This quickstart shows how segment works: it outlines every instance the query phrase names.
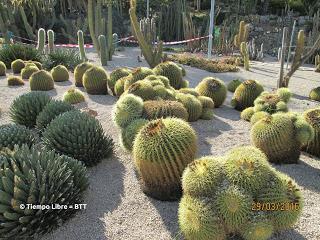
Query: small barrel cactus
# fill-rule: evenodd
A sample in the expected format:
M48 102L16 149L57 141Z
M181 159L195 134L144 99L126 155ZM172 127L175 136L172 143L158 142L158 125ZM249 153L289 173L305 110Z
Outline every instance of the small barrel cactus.
M290 89L283 87L278 89L277 89L276 93L281 99L283 101L286 103L288 103L292 96L293 95L291 91L290 90Z
M74 73L75 82L75 86L79 87L83 87L83 76L85 72L89 69L94 66L94 65L88 62L84 62L76 66Z
M150 69L146 67L141 67L134 69L131 74L130 77L126 78L125 84L124 85L124 89L125 91L128 90L131 85L140 80L142 80L151 75L154 75L154 72Z
M35 64L38 68L40 70L44 69L43 68L42 63L41 63L37 61L26 61L26 63L31 63Z
M167 118L165 119L159 119L150 122L141 129L136 137L133 148L133 152L135 163L141 179L141 187L146 194L154 198L162 200L177 200L181 195L181 176L184 169L188 163L192 162L195 156L197 148L197 138L193 129L184 120L173 118Z
M111 155L113 151L113 140L105 134L101 125L95 118L85 113L76 110L66 112L53 119L49 125L48 124L43 134L43 142L46 148L54 150L58 153L63 154L83 162L87 166L92 166Z
M156 66L153 70L156 75L159 75L167 77L169 79L170 83L171 86L176 89L180 89L182 86L182 73L181 69L176 63L172 62L163 62Z
M320 87L319 87L312 89L309 95L309 97L311 100L318 101L320 102Z
M188 80L183 79L181 83L181 88L189 88L190 85Z
M88 179L85 166L78 161L69 157L57 155L52 151L43 151L39 152L34 148L29 149L27 146L23 146L10 153L4 152L0 152L0 179L2 179L1 186L1 209L0 214L1 224L0 228L1 236L5 239L30 239L39 238L39 235L48 233L59 226L65 221L73 216L77 210L70 207L66 209L52 209L57 205L64 206L68 206L81 203L83 200L83 195L88 186ZM37 209L31 208L37 206L44 206L43 204L49 205L50 209Z
M145 103L144 101L143 113L143 117L147 119L152 120L162 118L173 117L180 118L186 121L188 120L188 113L186 109L182 103L175 101L146 101Z
M107 84L108 76L105 70L101 67L96 66L89 69L84 73L83 78L83 85L88 93L94 95L103 95L108 93Z
M65 66L61 65L57 65L59 66L54 67L51 71L52 76L54 81L57 82L61 82L70 80L69 79L69 74L68 70Z
M288 110L288 108L286 102L281 99L279 95L267 92L263 92L254 102L254 111L257 112L263 111L269 113L269 114L273 114L277 112L287 112Z
M312 139L310 139L304 147L304 150L309 153L318 157L320 157L320 109L310 109L305 112L304 115L305 120L311 125L314 130L314 135Z
M7 80L8 84L8 86L21 86L25 84L22 78L17 76L12 76L14 75L10 76L9 76Z
M108 80L108 85L114 96L115 94L116 96L114 88L116 83L119 79L127 76L131 74L131 71L127 68L117 68L117 69L111 72L110 77Z
M270 162L277 163L296 163L300 156L300 148L308 142L313 136L313 131L311 126L305 121L300 117L291 114L281 113L277 113L261 119L254 124L251 130L251 138L252 142L255 146L263 151L267 156Z
M125 83L128 78L131 78L131 75L129 75L124 77L123 77L118 80L115 85L114 90L116 96L119 97L124 93L124 87Z
M36 67L40 70L35 63L31 62L25 62L25 68L32 67L30 66L35 67Z
M27 66L21 70L21 75L22 79L29 80L29 79L33 73L37 72L39 71L38 67L37 67L34 65L30 65L28 66Z
M250 107L245 109L241 112L240 116L241 118L242 119L246 121L249 121L249 123L251 119L254 114L255 114L254 107Z
M227 87L228 91L233 92L235 92L236 88L242 84L242 81L238 79L235 79L233 80L229 83L228 83Z
M148 81L142 80L140 80L131 85L130 86L126 92L126 93L133 94L140 97L145 101L154 99L155 95L155 91L152 86L150 82Z
M10 108L10 115L13 122L17 124L23 125L29 128L35 127L36 123L36 119L38 115L51 100L51 99L47 94L40 92L30 92L32 93L28 93L21 95L15 99L14 100Z
M25 67L25 63L24 61L20 59L18 59L14 60L11 64L11 68L14 74L20 74L21 70Z
M214 115L214 113L213 109L209 108L203 108L202 113L200 117L201 119L205 120L209 120L213 119Z
M63 98L62 98L64 102L66 102L70 104L77 104L85 101L85 99L84 95L80 90L73 88L71 88L64 93Z
M255 112L248 121L250 121L251 125L253 125L260 120L267 117L272 116L269 113L262 111L258 112ZM246 109L244 110L243 111L247 110ZM248 109L250 108L246 108Z
M231 104L234 108L240 111L241 111L249 107L253 107L255 99L264 91L263 86L258 83L257 81L253 80L247 80L240 85L239 85L235 91Z
M200 96L196 98L198 98L198 99L201 103L203 108L215 109L214 108L215 106L213 100L209 97L204 96Z
M220 107L222 105L226 98L227 94L227 89L225 84L222 80L211 77L206 77L208 78L204 78L197 86L196 89L198 93L202 96L206 96L211 98L214 102L216 108Z
M30 82L30 89L33 91L48 91L54 89L54 81L51 74L48 72L44 70L39 70L39 71L32 74L29 80Z
M200 101L194 96L190 94L178 93L177 92L176 97L177 101L181 102L187 110L188 114L188 121L191 122L197 121L200 117L202 113L202 105Z
M7 70L6 66L4 62L0 61L0 76L6 76L6 72Z
M196 97L200 96L198 92L196 90L192 88L182 88L178 90L178 91L182 93L194 95Z
M29 147L36 143L37 138L36 134L29 129L22 125L8 124L0 126L0 150L3 148L8 148L12 150L13 150L15 145L21 146L25 144Z

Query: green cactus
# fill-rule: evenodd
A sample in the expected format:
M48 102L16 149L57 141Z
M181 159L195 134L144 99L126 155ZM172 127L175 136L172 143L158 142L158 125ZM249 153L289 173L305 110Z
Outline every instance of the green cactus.
M35 63L29 62L25 62L25 68L31 67L35 67L39 69L40 70Z
M132 151L133 146L135 138L138 133L149 121L145 119L137 119L133 121L128 125L128 126L121 131L121 143L124 149L130 152Z
M298 64L302 57L303 51L304 53L305 37L304 30L300 30L298 34L297 41L296 45L294 58L292 64L292 66L296 66Z
M186 109L183 105L184 104L174 101L146 101L145 103L144 101L143 112L143 117L147 119L152 120L161 118L174 117L182 119L186 121L188 120L188 113Z
M318 101L320 102L320 87L319 87L312 89L309 95L309 97L311 100Z
M6 72L7 70L6 66L4 62L0 61L0 76L6 76Z
M9 76L7 80L8 82L8 86L23 86L25 84L21 77L10 75L12 76Z
M83 94L80 90L73 88L71 88L64 93L63 98L62 98L64 102L71 104L77 104L83 102L85 102L85 98Z
M0 150L4 148L8 148L13 151L15 145L21 146L25 144L29 147L36 143L37 139L37 137L35 133L24 126L23 125L8 124L0 126Z
M18 59L14 60L11 64L11 68L14 74L20 74L21 70L25 67L25 63L24 61L20 59Z
M253 107L255 99L264 91L263 86L258 83L257 81L253 80L247 80L240 85L239 85L235 92L231 102L231 105L236 109L240 111L241 111L249 107Z
M128 126L132 121L137 119L142 118L143 110L143 102L142 98L139 97L132 94L126 94L122 96L121 96L116 105L113 112L113 119L116 125L120 128L124 128Z
M179 87L184 88L189 88L189 81L188 81L184 79L183 79L181 83L181 86Z
M86 172L86 168L77 160L64 156L58 155L51 151L39 151L34 148L29 149L26 145L10 153L1 152L0 157L2 164L0 164L1 192L1 213L0 211L1 224L0 228L1 236L7 239L30 239L37 238L42 234L48 233L59 226L65 221L73 216L77 210L74 208L69 208L61 210L33 210L26 207L24 211L20 208L22 203L25 207L29 204L35 205L40 204L56 204L68 206L83 202L83 195L88 186L88 178Z
M200 119L206 120L210 120L214 118L214 113L213 109L209 108L203 108L202 113L200 117Z
M262 111L258 112L255 112L251 117L249 121L250 121L251 125L253 125L260 120L267 117L272 116L269 113Z
M197 97L198 99L201 103L203 108L205 108L214 109L215 105L213 101L210 97L203 96L199 96Z
M84 44L84 40L83 31L79 30L77 33L78 39L78 46L80 54L80 59L81 57L82 62L86 62L87 60L85 48Z
M284 87L282 88L277 89L276 93L281 99L283 101L286 103L288 103L292 96L293 95L291 91L289 90L291 89L285 88Z
M76 66L74 73L75 82L75 86L79 87L83 87L83 76L86 71L94 66L94 65L88 62L84 62Z
M244 239L245 240L268 240L273 235L274 231L274 227L271 220L267 218L266 214L255 214L250 222L247 222L241 229L241 235Z
M156 75L159 75L167 77L169 79L170 83L171 86L176 89L180 89L182 86L182 74L181 70L179 66L173 62L163 62L156 66L153 70Z
M200 96L198 92L193 88L182 88L178 90L179 92L187 94L190 94L196 97L199 97Z
M131 85L130 86L126 92L130 94L133 94L140 97L145 101L154 99L155 95L155 92L150 82L151 81L142 80L140 80Z
M314 134L313 138L308 141L304 148L305 151L309 153L318 157L320 157L320 109L310 109L305 112L304 115L305 120L311 125L314 130Z
M54 51L54 46L55 36L53 31L52 30L48 30L47 34L48 36L47 35L48 41L48 52L51 53Z
M42 28L41 27L38 31L38 37L37 50L42 53L44 52L46 40L46 33L44 29Z
M29 80L29 79L33 73L35 73L39 71L39 69L35 66L28 66L24 68L21 71L21 75L22 79Z
M136 137L133 148L133 152L135 163L141 178L141 187L146 194L154 198L162 200L177 200L181 195L181 176L183 171L187 164L193 161L197 150L197 138L195 133L188 123L183 120L175 118L153 120L142 128Z
M117 68L117 69L111 72L110 77L108 80L108 85L114 96L115 94L116 96L114 88L116 83L119 79L127 76L131 74L131 71L127 68Z
M91 166L95 165L103 159L109 157L113 152L113 148L114 144L112 139L104 133L104 131L98 120L88 114L77 111L70 111L63 113L52 120L43 133L43 142L46 148L54 150L58 153L72 157L82 162L87 166Z
M88 94L97 95L103 95L108 94L107 84L108 76L105 70L101 67L94 66L86 71L83 76L83 85L86 90Z
M29 65L27 64L32 64L33 67L34 65L40 70L44 69L43 68L42 63L41 63L37 61L24 61L25 65L25 67Z
M124 88L125 91L128 90L131 85L140 80L144 80L147 77L154 74L154 72L150 69L146 67L140 67L135 69L134 69L131 74L130 77L127 78L125 83Z
M198 93L202 96L206 96L211 98L212 99L214 103L216 108L220 107L222 105L226 98L227 94L227 90L226 86L222 80L211 77L206 77L208 78L204 78L197 86L196 89Z
M315 67L317 68L319 66L320 62L320 55L319 54L315 56Z
M178 93L177 92L176 97L177 101L181 102L187 110L189 116L188 119L189 122L193 122L198 120L201 116L202 112L202 105L200 101L194 96L190 94Z
M48 91L54 89L54 81L51 74L48 72L44 70L39 70L31 75L29 80L30 84L30 87L31 91Z
M119 97L124 93L124 89L125 83L127 80L128 79L132 77L133 76L129 75L124 77L123 77L119 79L116 83L114 87L114 91L117 97Z
M69 73L68 69L64 66L63 65L59 65L55 67L51 70L51 73L54 81L57 82L61 82L70 80L69 79Z
M108 54L107 41L105 36L104 35L100 35L98 38L100 49L100 55L101 65L103 66L107 66L108 58Z
M242 42L240 46L240 52L242 56L244 63L244 67L246 71L249 71L250 69L250 60L248 51L246 42Z
M50 122L56 117L63 113L68 111L75 110L75 108L71 105L68 103L61 101L57 100L53 100L49 102L39 114L36 119L36 128L41 131L43 131Z
M159 85L159 80L163 84L165 88L170 88L170 82L168 78L164 76L150 75L149 75L143 79L146 80L151 81L152 86Z
M19 97L15 98L11 106L10 107L10 116L13 122L17 124L23 125L29 128L35 127L36 123L36 119L38 115L43 109L51 100L51 99L47 94L40 92L35 92L37 91L33 92L32 92L21 95Z
M249 123L251 119L254 114L255 114L254 107L250 107L245 109L241 112L240 116L241 118L242 119L246 121L249 121Z
M269 114L273 114L277 112L287 112L288 110L288 108L286 102L282 101L282 100L278 94L275 94L267 92L263 92L259 97L258 96L254 102L254 111L257 112L263 111L269 113Z
M242 84L242 81L238 79L235 79L231 81L227 86L228 91L232 92L234 93L237 87Z
M234 45L238 48L240 48L241 43L243 42L247 42L249 32L249 28L248 24L245 23L245 21L241 21L239 25L239 31L237 35L235 35L234 41Z
M251 130L251 139L253 144L264 152L267 156L270 162L277 163L296 163L300 156L300 147L307 143L313 136L313 132L311 126L307 124L304 120L300 118L294 117L290 114L281 113L277 113L267 117L260 120L254 124Z

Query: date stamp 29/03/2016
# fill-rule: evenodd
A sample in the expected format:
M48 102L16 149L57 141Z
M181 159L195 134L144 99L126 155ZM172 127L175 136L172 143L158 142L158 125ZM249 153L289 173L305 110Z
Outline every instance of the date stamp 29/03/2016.
M251 207L252 211L298 211L300 207L299 204L300 203L288 202L253 202Z

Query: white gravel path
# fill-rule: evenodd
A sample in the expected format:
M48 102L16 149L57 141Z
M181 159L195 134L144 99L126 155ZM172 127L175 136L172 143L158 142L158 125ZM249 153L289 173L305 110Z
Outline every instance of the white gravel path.
M114 240L157 240L180 239L179 228L177 222L177 216L178 202L162 202L154 200L144 195L139 188L131 155L121 149L118 140L119 132L113 124L111 113L117 99L112 96L87 96L87 103L78 107L88 107L98 112L98 118L106 131L117 141L115 158L103 161L89 170L90 186L85 196L85 202L88 208L79 212L76 216L54 232L40 239L43 240L103 240L107 239ZM299 240L303 239L314 240L320 240L320 160L302 154L300 164L276 166L277 169L286 173L295 179L301 187L305 200L305 206L300 220L294 229L279 234L272 239L281 240ZM225 105L215 111L216 117L210 121L200 120L192 124L199 136L199 147L198 156L209 155L220 155L237 145L250 144L249 132L250 124L241 120L238 112L231 108L229 104L232 96L229 92ZM250 72L241 71L237 73L228 73L214 74L186 66L187 77L192 88L204 77L215 76L223 79L226 83L235 78L248 79L257 79L269 90L276 87L276 78L278 70L277 64L273 62L266 63L254 63ZM289 88L296 94L290 105L292 110L301 112L310 107L319 106L318 103L309 101L306 97L311 89L320 85L320 74L312 72L310 67L305 67L292 78ZM23 87L16 87L8 88L6 79L0 76L0 107L2 111L0 122L1 124L10 122L8 111L11 103L16 96L29 91L28 83ZM126 49L126 52L118 52L114 59L106 69L109 71L120 66L146 66L145 62L140 63L137 61L138 49ZM72 82L56 84L56 89L48 93L58 100L66 90L71 87ZM96 54L90 53L89 58L97 62Z

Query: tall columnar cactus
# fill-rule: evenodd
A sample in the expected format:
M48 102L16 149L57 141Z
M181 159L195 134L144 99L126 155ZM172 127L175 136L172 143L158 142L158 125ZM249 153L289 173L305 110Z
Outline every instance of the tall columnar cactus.
M100 35L98 39L100 48L100 55L101 65L103 66L107 66L108 58L109 58L108 55L107 41L105 36L104 35Z
M240 46L240 52L243 58L244 64L244 66L245 70L249 71L250 69L250 60L248 50L247 48L247 44L244 42L242 42Z
M41 27L38 31L38 37L37 50L42 53L44 52L45 45L46 41L46 33L44 29L42 28Z
M94 6L95 1L93 0L88 0L87 14L89 29L90 35L94 46L97 52L100 53L100 48L99 43L97 38L97 34L95 31L95 26L100 23L99 22L101 19L96 18L95 20L95 12ZM98 8L98 12L101 12L101 7L100 9ZM100 6L102 5L97 4L98 6L102 7ZM96 20L97 19L97 22Z
M54 51L54 46L55 48L54 43L55 39L55 35L53 31L54 30L48 30L47 34L48 36L48 52L51 53Z
M80 54L80 59L81 57L82 62L86 62L87 60L86 54L85 50L84 41L83 31L79 30L77 33L78 39L78 46Z
M235 35L234 41L234 45L238 48L240 49L240 46L242 42L247 42L247 41L249 34L249 25L244 22L246 21L241 21L239 25L239 31L237 35Z
M177 200L181 195L181 176L184 169L194 159L197 148L197 138L193 129L184 120L173 118L153 120L142 128L136 137L133 148L133 152L135 163L141 179L141 187L146 194L154 198L162 200Z
M320 157L320 109L310 109L305 112L304 115L305 120L311 125L314 130L314 135L312 139L310 139L304 147L304 150L309 153L318 157Z
M270 162L277 163L295 163L298 161L300 154L300 148L313 138L313 129L302 117L298 117L292 114L286 113L278 113L267 117L260 120L254 124L251 130L251 138L252 142L255 146L263 151L267 156Z
M301 60L304 49L305 43L305 35L303 30L300 30L298 34L297 42L296 45L297 45L295 51L295 53L292 65L297 65L299 62Z
M89 94L97 95L101 95L108 94L107 82L108 76L106 71L101 67L94 66L89 69L84 73L83 78L83 85L86 90Z

